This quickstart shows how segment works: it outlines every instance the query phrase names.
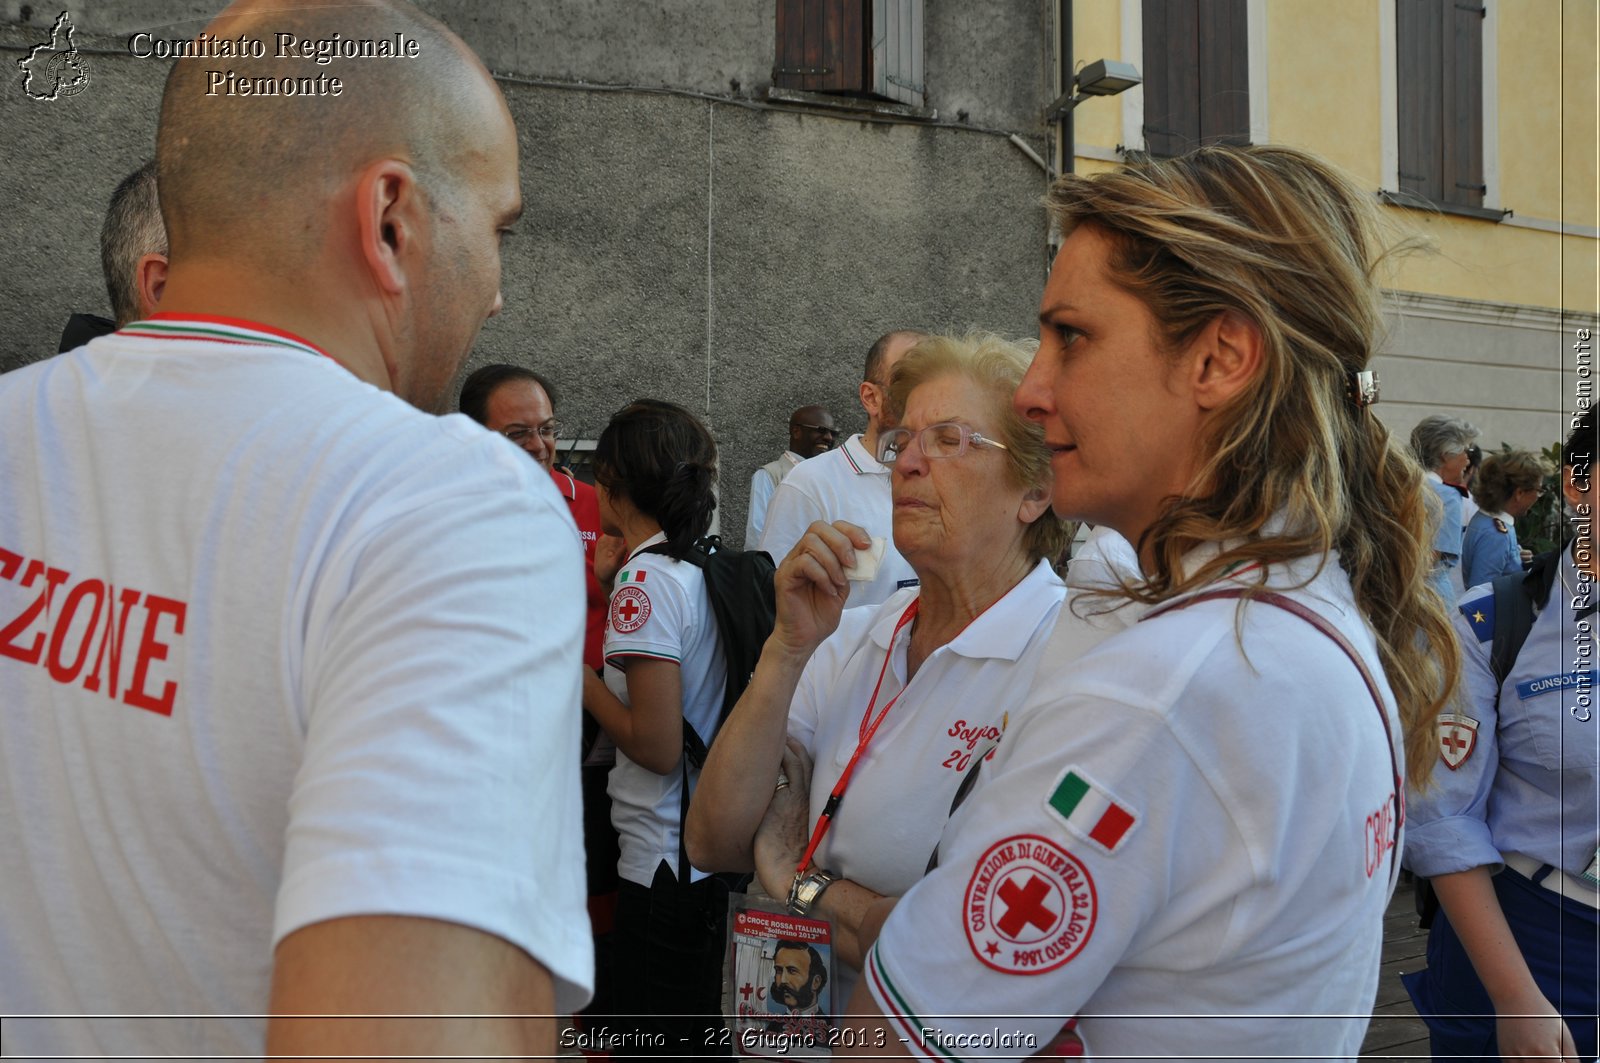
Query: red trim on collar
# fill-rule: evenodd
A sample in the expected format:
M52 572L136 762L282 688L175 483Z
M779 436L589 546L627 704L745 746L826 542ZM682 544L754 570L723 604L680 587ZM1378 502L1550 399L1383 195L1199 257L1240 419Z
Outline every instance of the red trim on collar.
M217 325L251 330L268 334L308 347L324 357L337 362L326 350L294 333L252 320L216 315L158 311L149 315L144 320L179 323L188 322Z

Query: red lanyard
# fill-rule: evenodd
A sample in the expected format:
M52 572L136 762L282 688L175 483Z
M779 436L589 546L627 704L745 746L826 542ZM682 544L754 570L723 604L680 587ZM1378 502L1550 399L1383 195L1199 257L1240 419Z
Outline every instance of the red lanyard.
M860 724L858 745L831 792L819 817L808 845L796 869L797 873L803 872L810 863L816 850L830 826L833 818L841 804L845 790L862 755L885 717L903 692L904 688L888 701L874 718L873 713L878 695L899 634L917 615L920 603L920 596L909 604L894 627L874 691Z

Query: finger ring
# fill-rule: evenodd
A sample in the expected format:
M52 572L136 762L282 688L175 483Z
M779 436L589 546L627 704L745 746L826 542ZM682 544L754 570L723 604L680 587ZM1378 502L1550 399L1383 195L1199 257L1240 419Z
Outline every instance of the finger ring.
M786 775L780 772L775 789L775 792L781 790L789 785L789 780Z

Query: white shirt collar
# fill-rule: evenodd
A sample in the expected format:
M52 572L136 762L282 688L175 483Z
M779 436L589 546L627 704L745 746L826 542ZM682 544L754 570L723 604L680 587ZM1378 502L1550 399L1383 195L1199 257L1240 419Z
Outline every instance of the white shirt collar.
M667 540L667 536L664 530L651 536L629 552L623 564L630 563L636 557L650 547Z
M965 657L1015 660L1019 658L1047 613L1064 599L1065 587L1046 559L1041 559L1028 574L944 647ZM911 598L897 595L885 603L869 631L870 640L881 650L889 651L891 635Z
M840 449L845 460L857 475L889 475L890 469L878 461L865 447L862 434L858 433L851 436Z

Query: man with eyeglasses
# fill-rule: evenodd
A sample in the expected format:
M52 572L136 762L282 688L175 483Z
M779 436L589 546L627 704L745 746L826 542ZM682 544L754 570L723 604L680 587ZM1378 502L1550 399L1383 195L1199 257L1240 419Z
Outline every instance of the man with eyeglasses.
M602 647L608 601L607 588L621 554L613 549L599 550L602 538L598 504L593 487L555 468L556 443L563 426L554 413L556 390L548 379L524 367L492 363L473 372L463 384L459 397L459 411L519 446L551 474L557 487L569 506L584 543L587 596L584 663L597 671L603 666ZM597 552L601 563L601 573L594 572Z
M599 672L603 666L602 648L609 601L608 590L621 556L619 540L602 532L595 488L555 466L556 444L564 425L555 417L556 388L545 376L524 367L492 363L471 373L461 387L458 403L460 412L513 442L547 470L570 509L584 544L586 583L586 620L583 658L585 666ZM590 914L595 938L597 960L609 955L608 937L617 882L618 837L610 822L610 801L605 785L614 757L614 748L586 713L582 721L584 831ZM609 1012L609 972L601 962L596 969L596 994L588 1010L592 1015Z
M837 433L830 413L822 405L807 405L793 411L789 421L789 447L780 457L757 469L752 476L745 542L748 549L755 549L760 541L768 507L775 489L797 465L806 459L820 455L832 449Z
M892 426L886 407L887 385L896 362L927 334L913 330L894 330L878 338L869 349L858 393L867 417L866 431L851 436L840 447L795 467L773 492L758 546L780 562L798 542L813 521L847 520L886 542L884 556L873 580L851 581L847 607L880 603L900 588L917 584L915 573L893 545L893 508L889 468L876 459L880 431ZM747 547L756 548L747 536Z

